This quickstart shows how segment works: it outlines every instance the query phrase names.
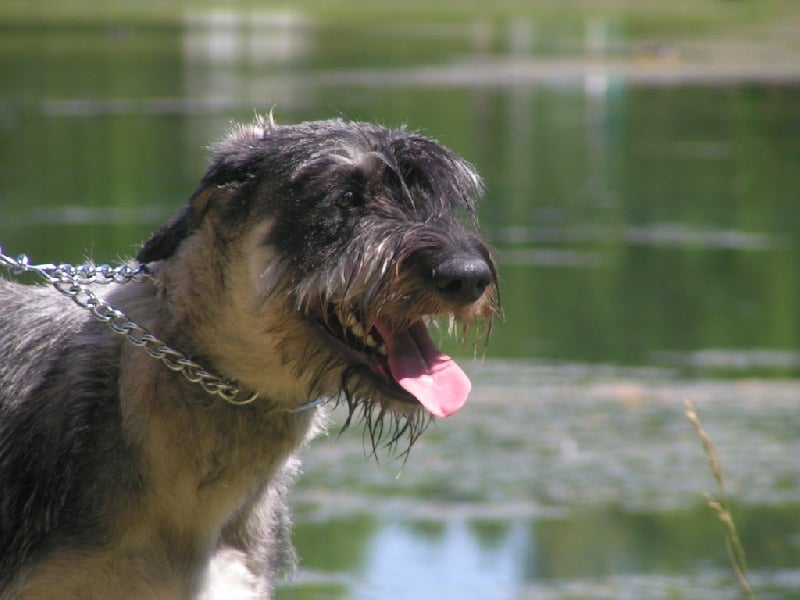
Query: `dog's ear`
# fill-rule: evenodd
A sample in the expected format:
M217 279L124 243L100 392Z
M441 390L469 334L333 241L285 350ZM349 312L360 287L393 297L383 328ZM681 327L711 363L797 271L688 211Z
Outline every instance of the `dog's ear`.
M216 188L211 187L205 187L194 193L185 207L175 215L153 235L141 248L136 257L136 261L142 264L154 262L166 259L174 254L183 240L187 238L198 226L202 221L208 209L211 198Z

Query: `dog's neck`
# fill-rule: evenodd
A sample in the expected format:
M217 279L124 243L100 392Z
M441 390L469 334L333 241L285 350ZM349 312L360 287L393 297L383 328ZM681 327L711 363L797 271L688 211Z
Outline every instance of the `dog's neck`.
M324 417L320 410L291 411L269 397L260 397L246 406L234 406L212 395L162 366L152 367L152 358L139 348L121 340L121 397L131 399L141 405L122 407L132 444L141 455L141 463L148 466L147 481L154 499L144 502L148 510L157 512L156 519L148 518L142 522L163 522L168 529L198 538L185 542L195 546L212 537L220 526L250 498L285 470L294 453L321 430ZM171 343L169 319L156 310L156 289L150 284L118 286L109 293L108 299ZM184 518L192 514L193 524L167 521Z

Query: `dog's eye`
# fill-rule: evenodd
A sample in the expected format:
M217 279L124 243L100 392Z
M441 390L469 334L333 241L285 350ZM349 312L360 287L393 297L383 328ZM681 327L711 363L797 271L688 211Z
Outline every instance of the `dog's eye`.
M343 193L339 197L336 202L337 206L344 208L349 208L360 204L360 196L354 192L349 190Z

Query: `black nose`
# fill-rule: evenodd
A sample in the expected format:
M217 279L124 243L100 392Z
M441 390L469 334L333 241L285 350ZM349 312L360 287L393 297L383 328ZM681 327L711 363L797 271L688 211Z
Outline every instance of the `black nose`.
M433 284L437 292L447 301L459 304L469 304L478 300L484 293L493 280L493 273L491 267L482 257L458 256L447 259L432 270L432 276Z

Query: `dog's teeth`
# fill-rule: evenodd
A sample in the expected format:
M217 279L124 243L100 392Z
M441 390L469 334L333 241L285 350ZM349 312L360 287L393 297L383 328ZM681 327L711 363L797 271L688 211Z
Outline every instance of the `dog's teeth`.
M387 356L387 349L385 343L382 343L381 345L376 348L377 353L383 356Z
M373 348L377 348L378 345L376 340L375 339L371 334L367 334L364 338L364 342L367 347Z
M365 338L366 332L362 324L356 322L349 326L350 332L354 335L359 338Z

